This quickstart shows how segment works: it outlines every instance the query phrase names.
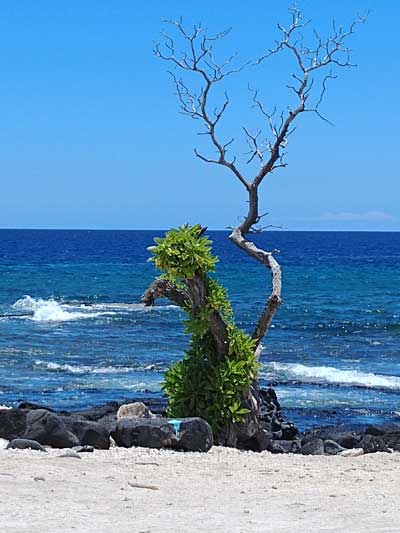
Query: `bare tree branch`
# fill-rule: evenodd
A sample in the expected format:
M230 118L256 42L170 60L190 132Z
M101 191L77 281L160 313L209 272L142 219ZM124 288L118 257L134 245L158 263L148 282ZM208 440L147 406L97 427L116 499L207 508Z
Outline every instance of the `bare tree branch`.
M147 307L153 306L156 299L161 298L167 298L177 305L184 309L191 305L190 295L185 291L174 284L170 281L164 278L158 278L147 288L141 298L141 302Z
M259 98L258 91L251 89L253 105L263 115L273 139L261 141L262 129L252 133L248 127L243 128L248 149L246 164L258 161L260 166L256 174L250 177L239 169L235 157L228 157L228 151L234 140L223 141L219 138L218 127L231 101L225 92L223 103L211 108L210 98L215 86L231 75L244 69L250 63L245 63L236 68L232 65L235 59L235 54L220 62L216 61L213 47L231 31L226 30L214 36L208 36L205 28L196 25L191 32L185 29L181 20L167 22L176 28L179 36L183 39L183 48L180 54L176 53L175 39L163 33L164 46L156 45L155 50L156 56L173 64L177 70L192 74L200 81L200 89L192 90L179 78L172 74L182 113L200 121L205 129L202 134L208 135L216 155L210 157L195 150L196 156L204 162L220 165L228 168L246 189L248 196L248 213L230 234L230 239L241 249L268 268L272 277L272 290L255 328L253 336L258 346L268 329L275 313L281 303L281 269L272 252L262 250L246 238L247 234L258 233L269 226L260 226L258 190L265 177L278 169L286 166L284 159L289 137L295 130L296 119L303 113L313 113L326 122L332 124L322 113L320 108L325 95L328 81L337 78L332 69L356 66L350 60L351 52L346 43L358 25L364 22L367 17L357 17L347 29L333 23L331 35L323 39L314 29L312 33L312 45L306 45L303 30L309 30L310 20L303 21L301 10L293 7L290 11L290 22L288 28L278 24L280 36L275 45L252 65L261 65L268 58L282 52L287 52L293 57L296 70L291 74L291 81L287 86L296 99L296 105L284 112L275 120L276 108L269 112ZM329 69L328 73L323 77L320 91L314 103L310 103L319 74Z
M231 64L235 56L230 57L220 64L216 62L213 53L213 44L217 41L226 37L230 30L226 30L209 38L205 33L205 29L196 25L190 34L184 27L181 20L177 21L165 21L177 27L186 44L186 48L179 58L176 54L174 41L168 34L163 34L164 40L164 51L159 44L154 49L155 55L164 60L172 62L177 67L185 71L190 71L200 77L202 84L200 91L194 92L190 91L184 83L173 74L175 86L181 107L181 111L195 119L201 119L205 128L204 134L208 134L217 153L217 158L207 157L195 151L197 157L206 162L218 164L229 169L248 190L249 185L244 177L235 164L236 160L227 158L227 149L233 143L233 139L223 142L218 139L216 132L216 127L224 114L230 102L226 92L223 104L218 108L214 107L213 112L209 111L209 94L214 85L220 82L227 77L244 69L250 63L245 63L238 67L227 69Z

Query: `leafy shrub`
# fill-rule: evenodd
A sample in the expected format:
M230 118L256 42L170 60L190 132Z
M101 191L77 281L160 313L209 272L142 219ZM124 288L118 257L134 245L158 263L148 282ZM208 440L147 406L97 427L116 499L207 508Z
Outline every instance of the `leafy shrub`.
M167 232L164 238L154 238L156 246L149 247L149 251L154 255L151 259L155 264L158 269L166 271L169 275L177 277L179 279L185 279L193 278L196 273L204 274L215 270L216 257L212 256L211 251L211 241L206 237L200 236L202 229L199 225L191 226L186 224L177 229L172 229Z
M175 364L166 372L163 389L169 400L168 415L174 417L199 416L208 421L216 434L229 423L241 423L248 411L243 405L243 400L250 385L257 375L258 365L255 355L255 343L245 332L236 327L233 321L233 314L226 290L214 279L208 277L208 273L214 272L217 259L212 253L212 243L207 237L202 235L202 227L185 225L177 229L173 229L166 233L165 237L155 239L156 245L149 248L157 268L165 271L165 275L178 286L188 288L188 282L197 275L201 275L207 288L206 300L200 311L187 308L188 317L185 321L186 332L191 335L190 345L183 359ZM220 357L216 352L214 340L210 332L210 318L213 313L219 313L226 325L226 340L228 344L228 351L226 357Z

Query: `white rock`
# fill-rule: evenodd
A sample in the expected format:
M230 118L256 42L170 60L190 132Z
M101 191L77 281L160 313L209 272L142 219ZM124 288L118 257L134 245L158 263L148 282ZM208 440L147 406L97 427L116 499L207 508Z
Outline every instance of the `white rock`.
M6 449L7 446L9 442L8 440L1 438L0 439L0 449Z
M145 418L151 418L155 416L144 403L140 402L133 402L135 403L125 404L120 407L117 412L117 416L118 420L124 418L132 418L136 417Z
M364 454L364 450L361 448L355 448L351 449L347 449L339 453L338 455L344 457L355 457L360 456Z

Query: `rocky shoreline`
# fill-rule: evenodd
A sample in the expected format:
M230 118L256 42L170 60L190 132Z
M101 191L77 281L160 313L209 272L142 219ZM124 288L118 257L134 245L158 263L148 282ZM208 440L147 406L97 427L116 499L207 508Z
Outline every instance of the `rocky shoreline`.
M174 420L165 417L165 402L148 400L145 405L141 402L123 403L111 402L105 405L77 412L55 411L47 407L22 401L16 408L0 408L0 440L3 448L33 449L45 451L47 446L52 448L71 449L75 452L87 452L95 449L108 450L112 445L127 448L135 446L160 449L165 448L185 451L206 452L213 446L212 428L201 418L190 418ZM333 455L354 456L366 453L400 451L400 424L345 425L316 427L303 433L299 432L294 424L285 420L274 390L270 388L260 391L263 400L261 414L262 432L256 438L239 442L239 449L258 452L266 450L278 454L287 453L309 455Z

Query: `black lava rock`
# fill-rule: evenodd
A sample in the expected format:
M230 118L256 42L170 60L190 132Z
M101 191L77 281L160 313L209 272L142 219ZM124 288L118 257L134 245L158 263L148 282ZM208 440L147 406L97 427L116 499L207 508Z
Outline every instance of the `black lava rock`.
M312 438L314 439L310 440L301 446L300 451L301 454L306 455L323 455L325 452L324 445L324 441L320 438Z
M383 452L387 452L388 450L387 446L383 437L366 434L362 438L359 444L359 447L363 448L364 452L367 453ZM400 433L399 436L400 439Z
M299 441L295 440L278 440L273 442L273 445L271 451L274 453L299 453L301 447Z
M17 438L10 441L7 446L6 449L18 449L22 450L27 449L35 450L44 452L48 451L38 442L34 440Z
M174 422L175 427L174 431L177 433L178 439L178 448L185 451L206 452L213 446L213 439L212 430L209 424L201 418L188 418L177 421L181 424L178 430Z
M43 409L29 411L26 418L26 432L25 430L24 438L35 440L44 445L49 445L55 448L69 448L80 444L78 437L68 430L64 422L60 416Z
M0 437L9 441L22 436L25 432L26 426L26 413L19 409L5 409L0 411Z
M266 389L259 389L258 392L260 400L260 413L259 420L261 429L271 434L273 440L293 440L298 434L298 430L294 424L285 420L282 414L280 405L273 387Z
M102 426L105 430L107 430L109 434L116 429L116 426L118 421L116 413L111 413L97 420L97 423Z
M117 445L128 448L133 446L137 446L153 448L172 448L187 451L206 452L213 446L213 437L211 428L208 423L199 418L186 418L175 420L159 418L125 418L118 421L116 429L111 434Z
M62 417L64 424L71 433L77 436L81 445L89 445L97 449L109 449L110 445L110 431L100 423L88 420L80 419L74 416Z
M298 430L294 424L291 422L285 421L281 423L282 439L285 440L293 440L296 436L298 434Z
M389 433L385 434L382 438L383 439L388 450L400 451L400 433L396 432L397 433Z
M264 430L260 430L250 437L244 437L242 436L238 439L237 446L239 449L257 452L266 451L272 451L273 441L273 434Z
M344 448L355 448L360 447L359 443L364 432L361 428L357 427L352 428L343 426L331 426L327 427L315 428L304 434L302 440L302 445L317 438L324 440L331 440L337 443Z
M325 454L333 455L337 455L338 454L346 449L336 442L328 439L324 441L324 450Z

